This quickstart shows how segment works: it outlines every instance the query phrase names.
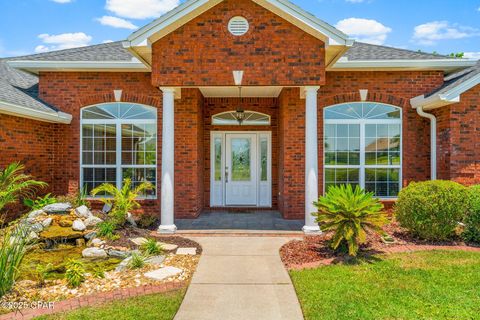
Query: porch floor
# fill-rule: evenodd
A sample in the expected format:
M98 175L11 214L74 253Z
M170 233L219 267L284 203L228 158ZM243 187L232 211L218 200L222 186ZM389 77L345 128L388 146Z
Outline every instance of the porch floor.
M192 230L198 231L203 230L237 230L260 231L301 231L304 225L304 220L284 220L280 212L276 211L259 211L245 212L211 211L205 211L196 219L176 219L175 223L179 231Z

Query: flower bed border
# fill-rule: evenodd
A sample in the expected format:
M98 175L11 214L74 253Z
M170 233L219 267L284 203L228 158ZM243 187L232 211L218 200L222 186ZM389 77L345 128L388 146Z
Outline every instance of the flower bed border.
M71 299L55 302L54 308L23 309L23 310L2 315L0 315L0 320L26 320L43 315L47 315L56 313L72 311L79 308L95 306L101 305L109 302L140 296L159 293L164 293L178 290L187 287L187 282L170 282L158 285L146 285L138 287L120 289L108 292L103 292Z

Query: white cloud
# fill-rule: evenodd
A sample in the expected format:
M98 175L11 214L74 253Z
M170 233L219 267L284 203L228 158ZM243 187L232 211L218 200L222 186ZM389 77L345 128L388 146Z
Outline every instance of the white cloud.
M129 21L128 21L124 19L112 16L104 16L102 17L97 19L102 25L109 26L116 28L121 28L125 29L134 30L138 28L138 27Z
M73 0L50 0L57 3L64 4L73 2Z
M115 42L112 40L105 40L101 42L105 44Z
M479 60L480 60L480 52L465 52L464 54L464 58Z
M70 49L70 48L81 47L89 45L92 39L92 37L82 32L78 32L76 33L65 33L56 35L42 34L38 35L38 38L42 40L44 44L40 45L35 48L35 52L39 53L44 52L55 50Z
M427 23L416 26L414 29L413 41L419 44L424 45L435 45L438 41L445 40L450 40L461 39L480 35L479 30L474 28L455 25L450 24L448 21L433 21Z
M107 0L106 5L106 9L112 12L121 17L135 19L139 19L156 18L169 11L173 9L180 4L180 0Z
M385 43L387 36L392 30L392 29L375 20L366 19L358 18L349 18L340 21L336 24L336 28L340 30L359 41L374 44L378 44L380 45Z

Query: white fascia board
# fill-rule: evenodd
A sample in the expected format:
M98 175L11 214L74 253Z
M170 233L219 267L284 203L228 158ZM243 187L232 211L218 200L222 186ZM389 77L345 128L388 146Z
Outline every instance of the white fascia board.
M446 99L454 99L454 98L459 96L467 91L480 84L480 73L469 79L457 86L446 92L442 94Z
M350 61L342 58L338 61L335 64L331 69L333 70L338 69L380 69L378 68L387 69L409 69L407 68L416 69L437 69L441 70L448 69L460 69L474 66L478 62L471 60L449 59L436 59L414 60L364 60L366 61L358 60Z
M127 72L150 72L149 68L139 61L38 61L21 60L17 61L8 61L7 64L14 68L25 70L30 72L37 73L40 71L95 71L118 72L126 71Z
M26 118L39 121L53 123L70 124L72 120L72 115L62 112L48 112L37 110L32 109L17 105L5 102L0 101L0 113L11 115L19 117Z

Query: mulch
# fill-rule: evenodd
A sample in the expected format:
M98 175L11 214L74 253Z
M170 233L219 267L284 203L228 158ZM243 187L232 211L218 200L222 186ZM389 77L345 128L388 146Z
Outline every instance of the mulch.
M347 254L333 251L330 247L330 241L332 237L332 233L325 233L318 236L306 236L301 240L294 240L284 245L280 250L281 258L287 269L301 269L319 267L317 266L353 262L356 260ZM447 242L431 242L418 239L410 235L406 230L401 228L395 220L383 228L394 241L393 243L385 243L380 235L374 234L368 234L367 241L361 248L359 252L359 258L368 259L377 254L383 254L410 251L455 249L473 251L480 251L480 248L466 244L459 240L454 240Z

